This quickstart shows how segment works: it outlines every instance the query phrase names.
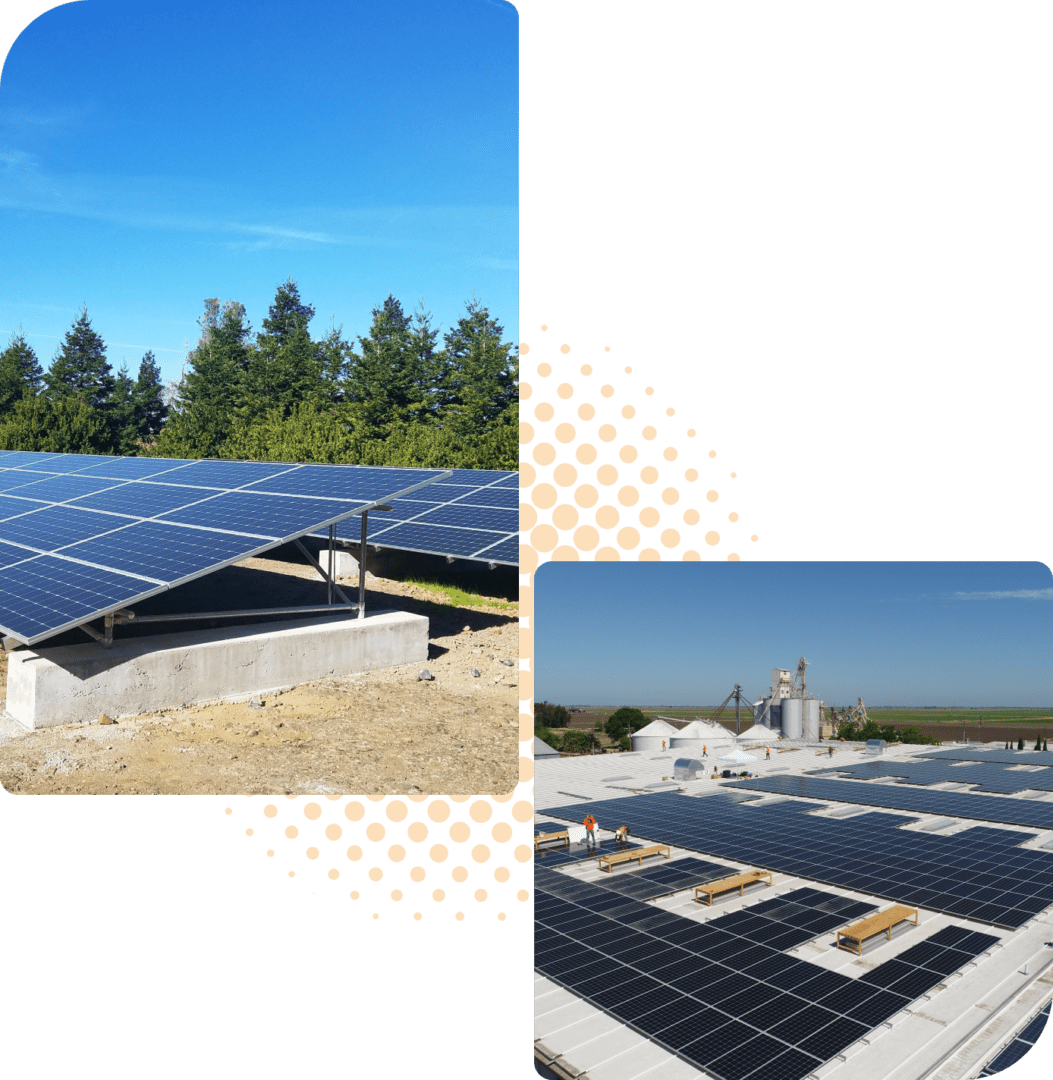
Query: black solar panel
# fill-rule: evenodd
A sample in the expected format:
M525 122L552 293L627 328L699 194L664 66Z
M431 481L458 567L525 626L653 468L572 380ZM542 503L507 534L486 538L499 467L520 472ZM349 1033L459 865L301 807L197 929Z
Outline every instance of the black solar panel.
M909 784L925 786L951 782L975 785L980 791L1011 794L1030 789L1034 790L1053 791L1053 754L1046 754L1045 760L1046 768L1035 771L1022 771L1002 762L963 763L951 760L919 760L903 762L885 761L863 762L814 771L808 775L822 776L836 774L858 780L880 781L895 777ZM1018 766L1027 763L1017 760L1013 765ZM1042 758L1043 751L1032 756Z
M0 630L29 645L196 577L352 516L369 506L423 490L449 474L440 470L211 461L189 461L18 453L0 455L0 567ZM301 494L298 489L314 485L324 489L324 495Z

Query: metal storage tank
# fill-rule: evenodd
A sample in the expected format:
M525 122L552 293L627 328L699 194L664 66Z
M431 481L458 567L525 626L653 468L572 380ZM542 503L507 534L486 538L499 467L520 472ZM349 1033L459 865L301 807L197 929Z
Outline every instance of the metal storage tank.
M634 751L652 751L661 752L663 748L668 749L672 737L678 734L678 729L660 720L655 720L631 736L632 747Z
M803 736L805 740L818 741L820 730L820 703L818 699L809 698L804 701L803 720Z
M800 739L802 735L802 702L800 698L785 698L782 703L782 722L781 727L784 738L793 739Z

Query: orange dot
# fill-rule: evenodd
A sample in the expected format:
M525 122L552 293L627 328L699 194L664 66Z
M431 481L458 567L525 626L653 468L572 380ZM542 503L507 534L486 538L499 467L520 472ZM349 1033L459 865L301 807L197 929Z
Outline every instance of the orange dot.
M696 434L696 433L695 429L688 429L687 433L690 438L694 438Z
M755 534L751 536L751 541L755 542L758 540L758 536Z
M498 867L494 873L494 878L500 883L506 882L510 876L510 871L505 867Z
M617 525L620 518L618 510L612 506L606 505L599 508L596 513L595 518L597 523L601 528L608 529L613 528Z
M648 528L654 527L658 522L660 518L659 512L654 507L644 507L639 514L639 519L642 525Z
M592 371L592 366L586 364L581 367L581 374L586 376L591 375Z
M558 534L554 528L548 525L541 525L533 530L530 537L532 546L537 550L543 552L551 551L555 547L558 542Z
M462 866L455 866L451 872L450 875L453 880L459 883L463 883L468 878L468 872L466 868Z
M515 820L521 823L533 820L534 814L533 803L523 800L519 800L513 806L512 811L512 815Z
M517 892L517 899L521 901L525 901L529 898L529 894L527 890L522 889Z
M268 804L264 809L264 815L269 818L275 817L277 813L277 807L272 804Z
M586 421L592 420L595 415L595 408L590 404L582 404L577 411L579 418Z
M274 855L274 851L272 850L268 850L266 854L267 854L268 857L273 857Z
M576 432L574 427L568 423L563 423L558 425L555 431L555 436L558 441L565 444L571 442L575 438Z
M661 541L664 546L668 548L676 547L680 541L679 533L674 529L667 529L661 535Z
M448 804L442 801L431 802L428 808L428 815L430 819L436 822L444 822L448 817L450 812Z
M698 477L698 471L692 468L685 471L685 478L690 482L694 482Z
M411 879L415 882L421 882L426 876L425 870L421 867L418 866L411 869L410 874Z
M610 486L616 482L618 478L618 471L614 466L607 464L603 464L597 471L597 478L600 483L606 486Z
M463 921L464 917L464 916L463 912L457 912L456 915L456 919L459 921Z
M542 324L540 328L541 328L542 331L547 331L548 327L546 324Z
M445 895L444 890L438 889L433 892L432 896L434 901L440 902L444 900Z
M543 401L537 405L534 410L534 414L537 419L543 422L547 422L551 420L554 415L554 409L552 405Z
M347 849L347 857L353 861L358 861L362 855L362 850L358 845L353 845Z
M369 840L374 842L378 842L384 838L386 830L384 826L379 823L374 822L367 827L366 834Z
M698 551L691 550L684 552L683 561L700 561L701 557Z
M660 554L655 549L647 548L641 550L638 557L638 561L660 561Z
M527 531L533 528L537 521L537 513L533 508L527 504L520 504L519 509L519 525L520 531Z
M637 530L631 527L626 527L619 531L617 535L617 540L619 547L630 550L636 547L639 542L639 534Z
M717 456L715 450L711 450L708 455L710 458L714 458Z
M520 462L520 475L519 486L522 488L532 486L536 478L536 473L533 467L528 463Z
M521 355L527 355L530 350L529 345L525 343L520 343L519 350Z
M313 860L317 858L319 854L318 848L313 847L307 848L306 854L309 859Z
M602 386L600 391L603 396L608 398L612 396L614 392L613 386L607 384Z
M295 877L295 872L293 871L289 871L288 876L291 878Z
M625 367L624 371L625 371L626 374L631 374L632 372L632 368L630 367Z
M741 561L738 555L734 553L728 555L727 561Z
M375 882L381 880L383 877L383 871L378 867L374 867L370 869L368 877Z
M625 506L630 506L635 505L639 498L639 494L636 488L629 486L625 486L620 489L618 495L618 499L621 504Z
M349 802L345 807L344 813L349 820L356 821L360 820L364 814L364 809L363 805L357 802Z
M547 363L543 363L538 366L537 371L540 376L547 377L551 374L551 366Z
M738 520L739 516L737 513L733 512L728 515L729 521L734 522Z
M543 483L535 486L531 492L531 501L537 506L543 509L546 509L554 505L557 499L557 492L551 485Z
M414 915L414 919L418 921L421 920L422 916L420 912L416 912Z
M653 426L647 426L642 430L642 435L644 439L649 441L655 439L657 432Z
M607 424L601 426L598 432L599 437L602 441L611 442L616 436L616 429L611 425Z
M232 814L232 808L226 808L225 810L225 814L228 815Z
M500 822L493 827L492 831L492 835L495 841L499 843L504 843L511 839L512 833L511 826L505 822Z
M620 561L620 555L618 551L613 548L607 547L603 547L598 550L594 557L596 561L608 561L615 562Z
M712 546L718 544L720 539L719 534L715 531L708 531L705 536L706 543Z
M305 805L304 810L304 814L309 820L314 820L321 816L321 807L316 803L312 802Z
M490 852L488 846L479 844L472 848L472 856L473 860L480 863L488 861L490 857Z
M671 408L667 408L666 412L667 416L673 417L672 416L676 414L675 413L675 409Z
M696 525L700 518L698 511L691 509L684 512L683 519L687 525Z
M552 559L559 561L579 561L580 556L578 550L572 547L564 545L556 548L552 553ZM521 782L529 778L521 777Z
M576 450L576 459L583 464L591 464L596 460L597 453L594 447L590 444L580 444Z
M409 827L407 831L408 838L415 843L421 842L427 838L428 832L427 826L420 822L414 822Z
M515 850L514 854L517 861L524 862L529 861L532 855L532 848L526 845L518 845Z
M559 347L562 354L568 354L570 350L569 344L563 344Z
M253 831L251 828L247 828L249 829L246 829L246 834L247 836L251 836L253 835Z
M652 484L657 481L659 474L657 469L652 466L646 466L641 471L640 476L642 481L647 484Z
M666 460L672 461L676 459L678 455L677 449L669 447L664 450L663 455Z
M562 383L557 389L558 396L563 399L569 399L573 394L573 388L571 384L567 383Z
M707 491L706 497L709 502L716 502L719 498L718 492L714 490Z
M578 507L571 507L570 502L562 502L552 509L552 524L562 532L568 532L578 526Z
M575 501L578 505L584 508L589 508L595 505L598 498L598 493L594 487L586 484L577 488L574 495Z
M638 455L637 450L633 447L628 445L622 447L619 452L619 456L622 461L629 463L635 461Z
M487 897L487 890L479 889L475 891L474 896L476 901L481 902L485 901Z
M653 389L652 387L648 387L645 389L645 393L649 396L653 394Z
M553 477L558 485L568 487L576 481L577 477L577 469L568 463L562 463L554 469Z
M503 922L506 918L506 917L505 913L501 912L502 913L498 913L498 919Z
M328 872L328 877L332 880L337 880L339 877L339 871L335 869L330 869Z
M735 472L730 473L730 475L731 478L735 478L737 477L737 473Z
M528 384L521 382L519 385L519 395L521 400L528 399L532 394L532 387Z
M392 891L390 895L392 900L397 902L401 900L403 896L402 892L398 889Z
M480 800L473 803L469 812L472 820L481 823L488 821L492 815L492 808L488 802Z
M535 461L542 466L546 466L550 464L555 460L556 452L553 446L547 443L540 443L533 450L532 455Z
M622 408L621 413L622 416L627 419L632 419L635 415L635 409L632 405L627 405Z
M462 843L468 839L470 835L470 827L464 822L456 822L449 828L449 834L452 840L457 843Z
M519 443L524 445L530 443L534 437L534 429L529 423L521 422L519 426Z
M359 894L357 890L353 891L349 894L351 899L356 900L359 898Z
M574 541L576 548L582 551L591 551L598 545L599 539L599 535L595 529L590 526L583 526L574 532Z
M287 838L293 839L297 837L298 833L298 829L294 826L288 826L285 830L285 834Z
M335 824L331 824L325 829L325 834L328 839L332 841L340 839L342 835L342 830L340 826Z
M668 505L673 505L677 503L679 499L679 494L677 490L672 488L668 488L663 491L662 496L663 501Z
M391 845L388 851L388 856L391 861L399 862L403 860L406 853L404 848L400 845Z

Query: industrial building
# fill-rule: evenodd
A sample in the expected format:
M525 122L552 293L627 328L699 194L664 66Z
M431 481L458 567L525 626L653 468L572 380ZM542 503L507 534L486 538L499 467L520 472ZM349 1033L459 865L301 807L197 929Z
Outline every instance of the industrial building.
M1047 1076L1053 1061L1053 1034L1041 1034L1053 995L1053 770L1040 754L967 747L896 746L871 759L862 744L809 742L802 709L800 738L785 737L797 720L791 701L808 701L794 672L776 670L753 731L782 729L783 738L730 740L754 761L714 780L709 762L687 755L665 728L641 736L668 742L615 757L542 758L535 763L535 914L534 1055L540 1074L568 1080L961 1080L994 1074L1016 1060L1013 1077ZM581 842L586 814L597 820L597 851Z

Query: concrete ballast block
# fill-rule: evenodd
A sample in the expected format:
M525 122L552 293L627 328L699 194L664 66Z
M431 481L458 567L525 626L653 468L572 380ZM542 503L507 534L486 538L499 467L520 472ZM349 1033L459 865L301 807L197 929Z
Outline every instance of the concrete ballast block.
M209 702L249 697L317 679L406 664L415 665L428 658L428 618L400 611L379 611L364 618L330 616L117 640L108 651L96 643L16 651L9 654L6 711L28 729L95 720L100 712L116 717Z

